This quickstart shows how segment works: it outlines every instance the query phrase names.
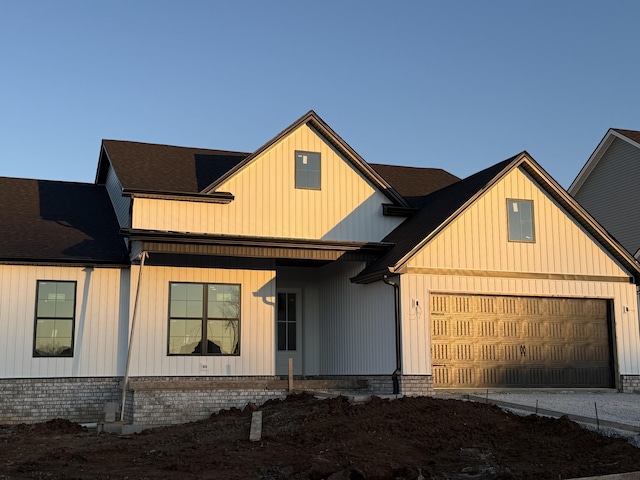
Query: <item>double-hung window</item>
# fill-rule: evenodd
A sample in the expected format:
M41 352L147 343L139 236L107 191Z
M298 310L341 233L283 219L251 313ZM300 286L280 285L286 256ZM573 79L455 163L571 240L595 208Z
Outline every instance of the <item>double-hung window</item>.
M76 282L70 281L41 281L37 281L37 293L33 355L37 357L73 357L73 346L76 298Z
M181 283L170 282L168 355L239 355L240 300L240 285L227 284Z
M509 237L509 241L534 242L535 240L533 206L533 200L517 200L509 199L507 202L508 209Z

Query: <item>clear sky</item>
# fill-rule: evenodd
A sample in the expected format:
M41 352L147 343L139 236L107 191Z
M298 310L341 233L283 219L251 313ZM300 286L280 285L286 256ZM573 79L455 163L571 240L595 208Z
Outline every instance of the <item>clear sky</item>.
M381 1L329 0L194 1L132 0L0 0L0 176L94 182L101 138L106 138L250 152L261 146L312 108L368 162L443 168L463 178L525 149L566 189L609 127L640 130L640 0Z

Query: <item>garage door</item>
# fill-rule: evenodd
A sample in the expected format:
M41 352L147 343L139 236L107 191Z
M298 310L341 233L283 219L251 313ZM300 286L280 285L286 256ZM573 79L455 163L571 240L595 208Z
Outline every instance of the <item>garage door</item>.
M432 357L434 388L547 387L555 388L564 387L613 387L612 359L607 300L435 294L431 296Z

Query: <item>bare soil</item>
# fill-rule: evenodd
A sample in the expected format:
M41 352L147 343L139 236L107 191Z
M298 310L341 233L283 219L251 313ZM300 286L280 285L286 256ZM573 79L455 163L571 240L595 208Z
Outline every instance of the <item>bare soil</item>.
M270 401L259 407L263 414L262 440L255 442L248 441L252 413L257 407L250 405L242 411L235 409L218 413L203 421L150 430L129 437L97 432L64 420L28 425L0 426L0 479L271 479L553 479L563 479L640 470L640 451L622 439L609 438L584 429L566 418L552 419L535 416L520 417L486 404L434 398L404 398L392 401L375 398L365 404L351 405L344 396L320 401L309 394L290 395L285 401Z

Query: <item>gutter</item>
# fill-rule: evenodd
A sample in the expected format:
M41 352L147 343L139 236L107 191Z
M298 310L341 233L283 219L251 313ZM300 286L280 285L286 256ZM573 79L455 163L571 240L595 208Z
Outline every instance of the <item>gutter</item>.
M393 287L394 289L394 307L395 329L395 339L396 361L396 368L392 374L393 392L396 395L400 393L399 379L398 377L401 373L402 369L401 344L400 304L400 288L398 284L388 279L388 275L384 275L382 279L384 283Z

